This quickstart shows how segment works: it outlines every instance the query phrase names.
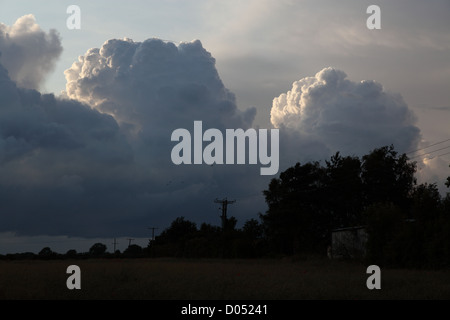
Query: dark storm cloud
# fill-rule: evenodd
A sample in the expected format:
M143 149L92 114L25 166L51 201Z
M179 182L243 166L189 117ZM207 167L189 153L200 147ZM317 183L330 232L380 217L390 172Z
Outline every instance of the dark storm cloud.
M56 30L51 30L47 33L42 30L36 22L34 16L30 14L21 17L11 26L0 23L0 51L2 54L0 58L1 63L6 67L12 80L14 80L19 86L32 89L38 89L46 75L53 70L55 62L62 52L62 48L60 38Z
M215 68L215 61L198 41L176 45L152 38L141 43L128 40L110 40L100 49L91 49L65 73L68 78L66 99L56 98L52 95L41 95L38 91L19 88L9 78L4 68L0 74L2 80L0 122L1 228L25 234L62 234L88 236L108 236L124 234L147 234L144 225L154 222L166 227L176 216L183 215L192 220L218 222L217 209L213 201L217 197L231 195L230 191L244 199L239 210L253 216L262 208L245 201L244 197L255 197L255 192L262 204L259 168L244 166L176 166L171 162L170 151L174 144L170 139L172 130L181 127L193 131L193 120L203 120L205 128L250 128L256 110L240 111L236 105L234 95L224 87Z
M132 163L133 156L130 148L113 117L99 112L74 100L61 100L50 94L44 95L35 90L20 88L9 78L6 69L0 66L0 212L0 219L3 230L15 230L28 233L54 233L65 225L77 225L76 217L85 214L87 207L78 207L79 202L91 204L89 198L99 192L88 193L98 184L106 185L111 182L109 174ZM104 166L109 167L109 172L101 171Z

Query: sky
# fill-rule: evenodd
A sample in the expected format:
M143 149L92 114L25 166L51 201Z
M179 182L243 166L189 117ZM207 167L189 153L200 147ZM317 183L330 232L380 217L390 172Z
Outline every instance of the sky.
M324 160L339 150L344 155L362 156L377 147L393 144L398 151L417 161L419 182L436 183L442 194L448 191L443 184L449 174L450 153L450 2L444 0L420 1L416 0L376 1L249 0L243 1L194 0L140 1L58 1L0 0L0 253L38 251L45 245L62 254L71 248L84 252L95 242L104 242L111 252L114 237L120 239L118 249L125 250L129 237L144 247L151 235L149 227L167 228L176 217L183 216L199 225L203 222L220 225L218 205L213 200L225 198L236 200L228 214L236 217L240 225L267 209L262 192L274 176L260 176L259 165L173 165L170 156L174 144L170 134L179 127L192 132L195 119L202 121L205 129L279 129L279 173L298 162ZM381 29L368 29L366 9L373 4L379 5ZM69 29L67 8L74 3L80 7L80 29Z

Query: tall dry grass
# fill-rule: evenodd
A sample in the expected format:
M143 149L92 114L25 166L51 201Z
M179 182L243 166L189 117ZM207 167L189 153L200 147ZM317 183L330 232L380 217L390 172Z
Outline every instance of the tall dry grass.
M284 260L188 260L166 259L124 259L122 260L0 261L0 299L167 299L195 300L200 299L234 300L241 299L295 300L304 299L450 299L450 270L434 271L381 269L381 290L369 290L366 286L366 266L358 264L322 259L305 259L300 261ZM67 277L66 268L72 264L77 264L81 269L81 290L69 290L66 286Z

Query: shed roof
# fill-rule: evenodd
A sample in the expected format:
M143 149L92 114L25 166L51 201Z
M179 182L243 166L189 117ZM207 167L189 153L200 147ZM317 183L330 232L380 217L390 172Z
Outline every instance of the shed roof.
M332 232L348 231L353 230L363 229L367 227L365 226L352 226L354 227L350 227L340 228L332 230Z

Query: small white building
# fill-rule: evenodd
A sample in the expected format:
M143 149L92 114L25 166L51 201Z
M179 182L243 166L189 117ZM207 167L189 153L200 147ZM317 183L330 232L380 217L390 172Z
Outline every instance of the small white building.
M355 226L357 227L352 227L336 229L332 231L331 247L328 253L329 257L335 259L348 259L361 258L365 256L366 252L366 246L368 235L364 226Z

